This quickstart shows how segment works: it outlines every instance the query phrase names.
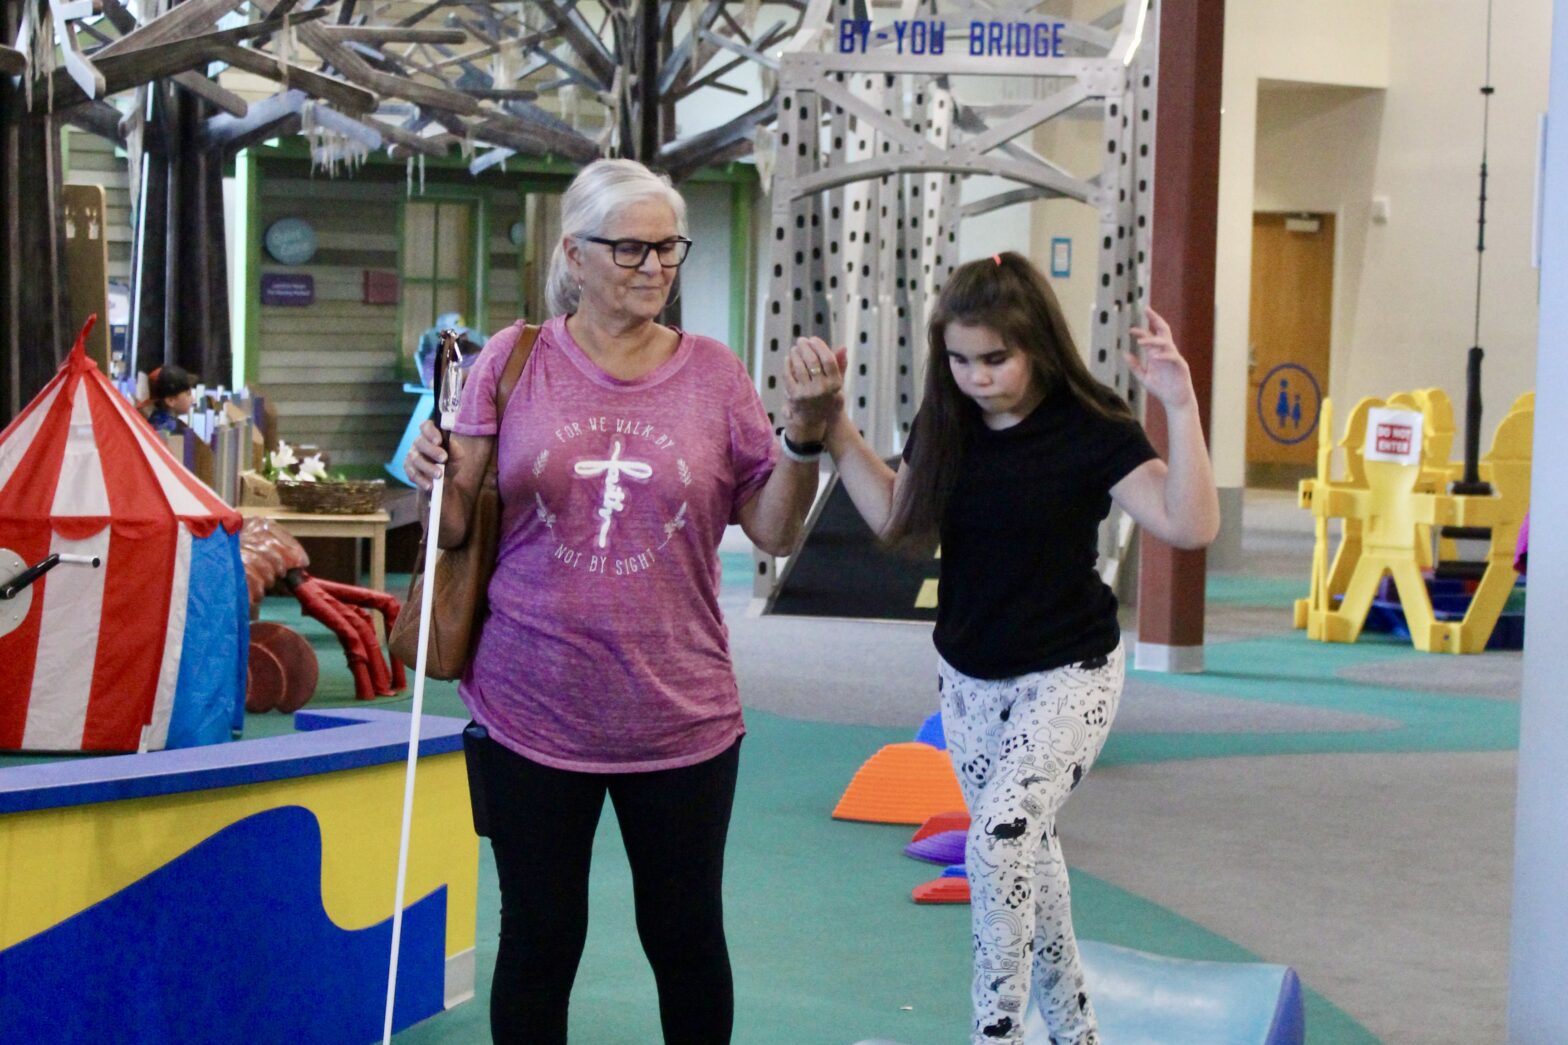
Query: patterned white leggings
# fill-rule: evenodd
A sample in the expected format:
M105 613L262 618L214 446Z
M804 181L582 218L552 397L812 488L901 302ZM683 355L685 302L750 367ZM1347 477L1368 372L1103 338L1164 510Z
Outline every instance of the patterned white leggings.
M1110 655L1052 670L1001 680L973 679L940 662L939 681L945 739L972 817L966 845L966 866L971 887L974 958L972 1043L1023 1043L1024 1012L1031 992L1051 1034L1051 1045L1098 1045L1096 1016L1087 996L1071 919L1069 879L1056 834L1055 816L1099 754L1114 718L1124 682L1124 650L1119 646Z

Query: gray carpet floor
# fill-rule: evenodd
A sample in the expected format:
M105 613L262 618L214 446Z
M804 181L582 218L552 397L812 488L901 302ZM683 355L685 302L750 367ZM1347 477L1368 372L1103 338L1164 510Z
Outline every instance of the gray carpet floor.
M1063 845L1071 865L1165 907L1271 961L1293 965L1310 985L1389 1044L1434 1045L1502 1041L1504 1029L1516 753L1510 751L1364 752L1185 758L1098 767L1062 814ZM744 593L732 592L725 605L745 704L804 720L914 727L935 710L930 626L747 617ZM1221 644L1290 632L1290 598L1304 594L1311 553L1310 521L1287 494L1248 494L1245 576L1233 578L1236 597L1216 599L1211 579L1206 641ZM1162 684L1159 676L1131 675L1115 729L1117 734L1360 734L1396 729L1395 721L1348 710L1292 704L1277 692L1263 700L1208 694ZM1521 656L1500 652L1468 657L1414 657L1365 643L1368 656L1337 674L1358 692L1370 686L1452 698L1518 702ZM1268 596L1248 598L1247 584ZM1309 1031L1309 1043L1332 1041Z
M1071 864L1148 898L1272 961L1294 966L1305 981L1390 1044L1501 1042L1504 1037L1515 755L1508 753L1275 756L1109 766L1092 771L1061 817L1062 844Z

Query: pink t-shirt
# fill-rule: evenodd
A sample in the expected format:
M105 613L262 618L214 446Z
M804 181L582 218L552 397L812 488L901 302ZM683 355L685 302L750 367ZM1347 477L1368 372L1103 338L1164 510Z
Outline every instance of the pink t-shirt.
M769 420L741 361L718 341L683 333L675 354L653 372L632 382L609 377L582 352L559 316L545 323L500 424L497 461L504 516L497 566L489 590L490 615L459 693L473 715L501 743L532 760L557 768L598 772L630 772L692 765L723 752L745 731L719 603L719 538L772 472L776 451ZM490 338L469 376L453 432L480 437L497 434L493 392L521 330L516 324Z

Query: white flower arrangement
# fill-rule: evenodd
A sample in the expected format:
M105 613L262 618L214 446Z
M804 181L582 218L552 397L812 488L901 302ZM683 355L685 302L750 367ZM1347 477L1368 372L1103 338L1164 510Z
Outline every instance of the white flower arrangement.
M267 461L266 478L273 481L316 482L341 481L341 477L332 475L328 472L320 453L310 455L301 460L287 442L280 440L278 449L269 453Z
M277 477L298 464L298 460L292 447L284 441L280 440L278 449L268 455L269 477Z
M309 456L299 463L297 477L302 481L327 481L329 477L320 453Z

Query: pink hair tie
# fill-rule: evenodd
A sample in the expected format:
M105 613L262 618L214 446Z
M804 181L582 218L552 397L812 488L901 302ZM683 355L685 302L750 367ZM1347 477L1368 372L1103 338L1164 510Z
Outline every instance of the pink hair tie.
M995 264L999 267L1002 263L1002 259L1000 254L994 254L992 258Z

